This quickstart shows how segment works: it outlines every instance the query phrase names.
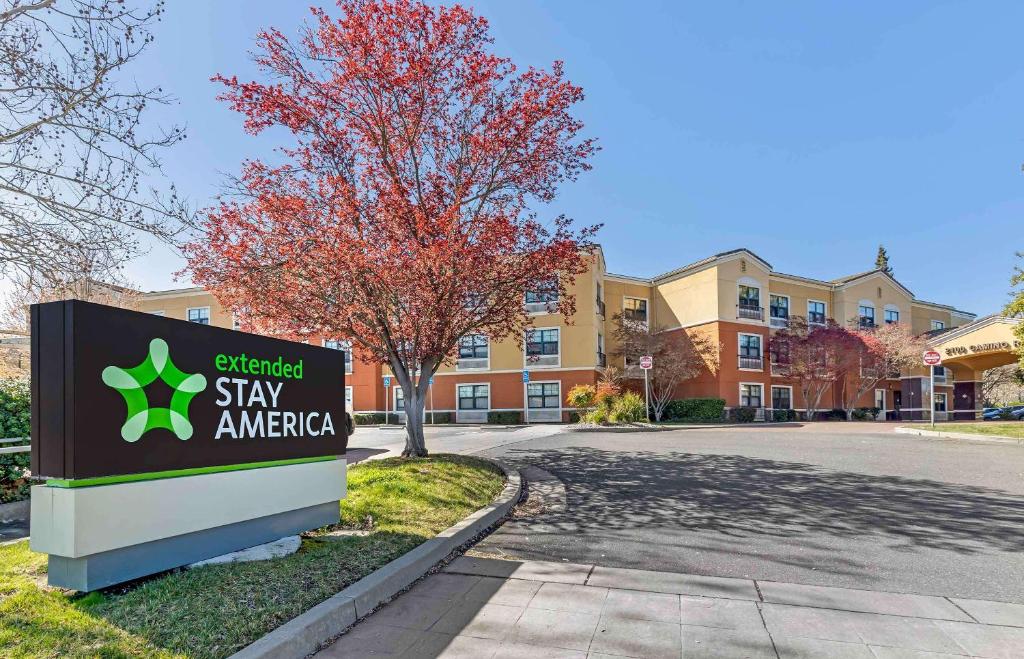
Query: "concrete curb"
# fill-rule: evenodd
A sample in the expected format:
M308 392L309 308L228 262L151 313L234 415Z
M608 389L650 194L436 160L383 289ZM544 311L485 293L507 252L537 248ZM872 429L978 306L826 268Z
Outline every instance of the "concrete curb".
M436 536L349 586L332 597L277 628L233 655L231 659L298 659L314 653L327 641L339 635L358 620L392 599L453 553L502 520L522 495L522 482L519 472L497 461L507 480L504 489L492 502Z
M892 430L896 433L915 435L934 438L954 439L982 443L1007 444L1015 444L1019 445L1024 444L1024 439L1003 436L991 435L983 435L971 433L961 433L941 431L934 431L898 426Z
M620 433L653 432L688 430L728 429L745 428L750 429L774 427L797 427L798 423L804 425L813 422L764 422L759 421L746 423L724 423L690 424L671 425L631 426L622 427L618 426L597 427L591 426L577 427L573 424L564 426L563 432L577 432L581 433L592 432Z

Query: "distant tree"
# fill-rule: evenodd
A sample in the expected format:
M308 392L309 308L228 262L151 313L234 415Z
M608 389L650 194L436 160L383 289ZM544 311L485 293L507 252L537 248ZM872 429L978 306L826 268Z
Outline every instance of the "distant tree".
M857 352L857 364L850 363L851 370L845 375L844 406L848 419L852 417L853 412L862 396L875 389L878 383L895 376L919 363L923 352L927 346L923 338L915 335L904 324L892 323L869 329L854 329L850 331L854 341L852 346Z
M995 406L1017 401L1024 400L1024 368L1019 364L1011 364L986 370L983 375L982 386L982 399L985 406Z
M1014 272L1011 278L1012 295L1012 299L1005 309L1004 313L1011 317L1024 319L1024 273L1024 269L1019 265L1015 267ZM1018 341L1017 353L1019 357L1019 362L1022 368L1024 368L1024 320L1013 329ZM1017 255L1018 259L1024 258L1024 253L1019 252Z
M889 264L889 258L886 250L884 246L880 244L877 252L875 264L876 269L880 269L891 276L893 271Z
M411 0L355 0L339 2L340 19L313 8L314 22L295 43L273 28L258 35L256 63L269 81L248 83L217 76L227 91L220 97L242 114L251 134L279 126L294 140L281 150L283 165L247 161L237 187L239 195L207 213L203 234L185 248L192 276L255 330L294 336L317 334L350 338L367 359L389 365L403 390L407 422L405 456L426 456L422 421L428 381L440 366L453 358L461 336L480 333L494 342L511 337L521 340L532 321L524 309L524 296L531 291L568 317L575 311L570 286L586 268L596 227L576 231L564 216L542 224L530 210L529 201L553 201L559 184L577 178L596 148L591 140L578 137L584 125L569 112L582 98L582 90L564 78L562 65L518 71L511 61L493 54L487 21L458 5L436 7Z
M69 252L107 253L99 262L119 264L140 252L139 231L171 241L189 217L187 206L176 196L172 185L164 194L149 188L159 172L159 152L185 138L182 128L146 131L143 122L148 105L171 102L160 89L141 89L132 84L127 65L140 56L153 39L150 30L164 10L162 1L147 9L137 9L122 0L0 0L0 196L0 274L14 271L57 282L67 280Z
M824 325L809 324L803 316L792 316L787 327L779 330L771 337L769 349L772 356L772 362L782 376L792 380L799 390L804 401L809 419L814 419L823 395L857 364L861 344L859 338L851 331L830 320Z
M643 374L635 370L640 357L646 355L652 356L653 364L648 374L649 402L656 421L660 421L669 402L675 397L678 386L683 382L700 374L702 370L717 371L719 350L718 344L707 336L698 332L676 331L667 331L663 328L627 319L617 313L613 318L616 347L612 354L623 358L633 368L627 370L626 375L634 380L643 378Z

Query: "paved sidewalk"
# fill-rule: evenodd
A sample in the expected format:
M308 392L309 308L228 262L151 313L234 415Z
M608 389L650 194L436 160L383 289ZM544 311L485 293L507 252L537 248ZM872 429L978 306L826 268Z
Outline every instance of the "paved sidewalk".
M358 624L318 655L322 659L339 657L398 656L404 657L529 658L674 657L782 658L823 657L866 659L944 659L949 657L1024 658L1024 605L905 594L538 561L509 561L463 556Z

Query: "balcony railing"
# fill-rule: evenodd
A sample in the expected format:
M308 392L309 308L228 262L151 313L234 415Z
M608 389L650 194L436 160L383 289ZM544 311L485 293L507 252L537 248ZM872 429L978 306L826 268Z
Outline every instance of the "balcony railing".
M763 313L764 309L759 306L744 304L737 304L737 318L763 321L764 315Z
M763 357L759 356L739 355L738 360L740 369L763 370Z
M535 314L554 313L557 311L559 303L557 299L550 301L541 301L527 302L524 304L525 310L528 314Z
M469 370L487 370L489 358L487 357L460 358L456 361L456 369L460 371Z
M873 329L877 327L875 323L874 319L867 317L860 317L858 325L862 329Z
M603 352L597 352L596 358L597 366L602 367L607 367L607 355Z
M772 376L785 377L789 376L789 364L773 362L770 365L770 371Z
M825 314L820 312L809 312L807 318L808 323L814 325L825 325L826 321Z
M606 315L606 305L604 301L599 298L596 301L596 308L597 312L600 316L605 317Z
M772 315L770 318L770 326L774 328L787 328L789 325L789 320L788 316L778 316Z

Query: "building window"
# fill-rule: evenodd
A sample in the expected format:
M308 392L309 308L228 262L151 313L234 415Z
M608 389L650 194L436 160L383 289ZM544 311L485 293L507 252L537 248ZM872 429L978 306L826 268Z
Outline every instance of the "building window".
M739 368L759 370L763 368L761 345L762 337L757 334L739 334Z
M458 407L459 410L485 410L489 409L489 384L470 384L468 385L459 385L457 389Z
M604 338L602 333L598 333L597 338L597 365L600 367L604 367L607 365L607 361L604 346Z
M648 303L646 299L626 297L623 301L623 316L626 320L643 323L648 323Z
M787 410L792 409L792 391L790 387L780 386L772 386L771 390L772 396L772 409Z
M780 295L770 295L770 324L774 327L784 327L788 326L789 312L789 297Z
M557 356L559 353L559 329L555 328L551 329L546 329L528 330L527 334L526 353L528 357L536 357Z
M210 325L210 307L201 307L197 308L187 308L187 321L206 325Z
M760 304L760 287L743 284L738 284L738 294L737 317L746 319L763 320L762 311Z
M861 304L858 308L859 322L860 327L865 328L875 327L875 310L873 306L870 306Z
M236 314L232 314L232 329L237 331L241 329L241 323Z
M554 311L559 300L559 294L556 282L541 283L536 289L527 291L525 295L526 308L529 313L542 313Z
M487 336L480 334L475 334L462 337L459 342L459 359L484 359L488 358L489 352L489 342Z
M808 323L820 325L824 325L826 321L826 305L824 302L816 301L808 301Z
M886 324L895 324L899 322L899 315L900 315L898 310L886 309L884 313L884 320Z
M555 382L551 383L530 383L527 386L528 404L529 409L556 409L560 408L560 383Z
M404 404L404 390L400 386L395 388L394 399L394 407L396 412L404 412L405 409Z
M343 350L345 353L345 371L348 375L352 373L352 342L347 340L325 339L323 342L323 346L330 349L339 350Z
M353 408L353 386L345 386L345 397L346 409L351 412Z
M940 412L945 413L947 410L947 394L945 393L936 392L934 395L934 406L935 412Z
M931 330L935 331L936 330L941 330L945 329L945 322L937 320L931 320Z
M743 407L753 407L758 408L762 406L762 396L763 386L760 384L740 384L740 405Z

